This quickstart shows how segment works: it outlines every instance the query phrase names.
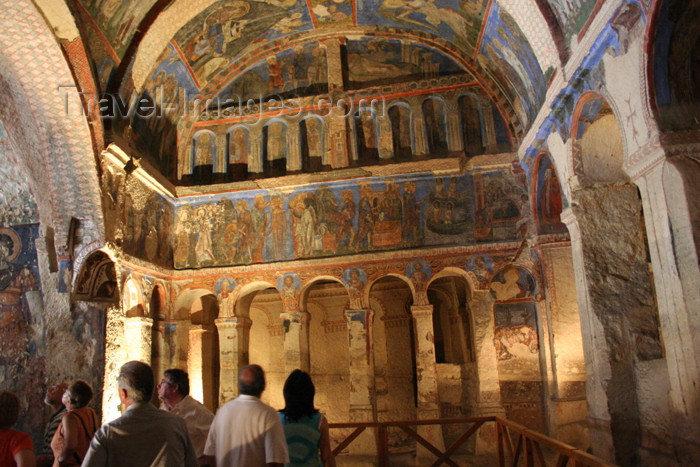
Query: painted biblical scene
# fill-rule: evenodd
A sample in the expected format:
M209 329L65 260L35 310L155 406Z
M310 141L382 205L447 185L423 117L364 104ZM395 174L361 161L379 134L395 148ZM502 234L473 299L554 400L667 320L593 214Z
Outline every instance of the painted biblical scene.
M209 81L219 71L225 68L238 56L255 49L265 43L296 32L312 29L313 25L307 5L304 0L229 0L215 3L190 20L175 36L175 40L193 72L200 86Z
M217 97L217 102L222 110L232 107L245 107L249 99L257 102L266 101L270 98L278 97L285 98L297 96L304 96L328 92L326 50L316 42L303 45L299 45L268 58L244 72L229 85L225 87Z
M536 183L537 183L536 200L537 224L538 232L546 234L559 233L567 232L566 226L561 222L561 213L564 206L564 200L560 183L557 176L555 168L552 164L550 158L545 155L542 155L537 166Z
M546 90L546 83L542 71L533 51L525 37L513 18L496 2L492 3L488 21L484 30L477 59L487 70L493 68L501 82L510 84L505 87L517 90L517 99L516 110L519 114L520 121L527 127L534 119L544 99Z
M156 0L81 0L83 7L87 10L102 33L108 40L113 50L119 57L123 56L140 23L154 4Z
M360 40L348 40L346 45L347 61L347 80L349 89L359 89L373 86L435 78L450 75L467 73L450 58L428 47L405 41L370 38L364 38Z
M525 193L525 185L511 170L480 174L478 188L470 175L447 177L419 176L372 179L331 184L313 184L297 188L292 191L266 190L202 197L196 202L181 200L175 207L175 220L170 237L170 229L163 229L160 239L171 238L173 243L173 261L176 268L196 268L291 260L436 245L461 245L492 241L517 240L521 238L521 220L529 225L530 211L516 204L518 197ZM481 224L477 224L477 208L481 209ZM159 248L149 254L161 255ZM145 235L142 226L137 237ZM137 245L133 239L129 239L130 244Z
M455 44L468 55L473 55L478 39L478 35L485 17L488 1L482 0L461 1L457 0L417 0L413 1L397 0L358 0L357 15L357 24L363 26L381 26L423 31L445 39Z
M436 177L435 182L424 204L425 216L425 236L428 244L437 244L449 242L451 238L457 238L463 241L473 241L475 233L474 228L474 211L472 178L468 176L460 177L453 176L451 177Z
M313 14L315 18L315 24L317 28L333 28L353 25L353 0L310 0L311 8Z
M570 44L573 37L579 33L586 24L591 16L596 6L602 0L547 0L551 7L563 31L567 43Z
M0 314L3 318L0 322L0 379L3 383L3 388L22 395L28 411L17 426L24 429L40 433L43 429L43 392L46 351L44 311L39 271L35 243L40 236L38 224L0 228L0 292L3 298L0 304ZM32 368L32 372L27 372L26 368Z
M476 242L488 242L519 238L524 238L531 232L532 224L532 214L523 174L512 171L503 171L505 172L475 173L473 177L475 200L475 215L474 238Z
M138 97L148 99L154 106L153 111L141 117L135 112L130 120L118 118L114 120L115 127L127 131L136 132L139 136L133 138L135 147L144 157L162 173L168 176L174 177L176 173L177 137L177 120L190 111L187 107L187 103L194 100L199 91L187 69L172 45L168 43L158 60L159 64L146 83L144 88ZM131 105L131 100L123 99L127 105ZM129 128L123 128L128 124Z
M27 224L32 224L38 222L38 217L36 203L27 183L26 178L17 162L1 121L0 123L0 155L4 160L15 162L2 165L0 169L0 202L0 225L5 226Z

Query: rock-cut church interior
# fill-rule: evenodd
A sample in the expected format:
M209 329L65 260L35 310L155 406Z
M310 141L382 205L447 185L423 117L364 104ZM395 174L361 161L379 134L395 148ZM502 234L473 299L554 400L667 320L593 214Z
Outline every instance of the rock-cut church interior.
M237 395L236 372L250 362L264 366L269 380L262 400L281 409L283 381L295 367L309 371L316 386L316 404L332 422L386 421L499 415L619 465L689 465L700 458L700 177L700 1L689 0L0 0L0 388L17 392L24 402L19 426L39 443L48 412L42 401L48 385L83 377L97 390L93 405L105 422L119 415L116 376L121 363L136 359L151 363L158 380L167 367L189 371L192 395L213 410ZM399 453L417 449L413 439L392 431L388 448ZM457 435L447 427L437 434L447 443Z

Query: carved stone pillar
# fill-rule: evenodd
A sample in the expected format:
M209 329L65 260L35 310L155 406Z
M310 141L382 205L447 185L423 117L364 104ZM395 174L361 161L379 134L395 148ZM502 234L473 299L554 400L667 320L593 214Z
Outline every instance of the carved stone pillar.
M213 168L213 173L225 173L227 169L226 155L227 149L226 134L216 135L215 143L216 147L216 162Z
M228 318L220 318L215 321L219 336L219 360L220 366L219 375L220 379L219 392L219 406L238 396L238 371L249 362L249 341L250 329L252 322L249 318L241 316L235 316Z
M571 234L572 251L586 363L588 413L591 444L596 455L623 465L632 464L642 440L636 362L661 358L662 353L658 331L658 319L646 255L646 248L641 219L642 208L636 187L631 184L597 184L572 191L572 207L561 215Z
M379 130L378 147L378 154L380 159L385 160L390 159L394 156L393 151L393 145L391 121L387 113L377 116L377 122Z
M487 153L493 153L497 151L498 146L496 137L495 124L492 107L492 104L489 98L484 96L480 100L480 104L482 111L485 138L484 145Z
M329 88L331 99L325 103L331 107L327 109L318 109L322 115L328 114L327 121L330 137L331 168L337 168L349 167L350 149L348 145L347 130L348 132L347 118L352 118L352 110L347 95L344 94L342 86L343 80L342 61L340 48L341 40L334 38L322 41L326 49L326 54L328 69L328 83L338 83ZM347 106L339 105L340 99L345 99Z
M308 313L300 311L289 311L281 313L285 333L284 336L284 347L285 357L284 364L286 375L296 369L300 369L306 372L310 372L309 345L308 322Z
M460 152L464 151L462 133L461 135L460 115L458 103L455 99L451 99L446 102L447 120L447 137L448 151L452 153Z
M144 317L131 317L125 319L124 326L124 333L126 348L126 357L127 361L136 360L141 361L150 365L151 361L152 333L153 319Z
M700 211L696 206L700 195L697 181L699 174L697 160L684 157L673 157L656 165L635 181L639 187L644 207L645 222L650 245L650 256L653 267L655 287L669 379L669 407L674 424L672 430L680 445L677 452L694 452L697 459L700 455L700 448L697 441L700 437L700 427L697 422L700 417L700 399L698 395L700 380L700 315L697 311L700 307L700 270L698 266L698 238L700 234Z
M350 366L349 370L350 376L350 422L368 422L374 420L374 368L371 329L372 309L363 309L361 310L344 310L347 323L349 358ZM356 446L351 446L352 454L361 454L374 455L376 451L376 441L373 433L365 431L356 442Z
M216 350L216 328L212 325L191 325L189 329L188 358L187 370L189 375L190 385L190 392L195 399L199 400L212 411L215 411L217 404L218 392L215 380L215 376L217 368L214 367L216 360L214 353Z
M299 121L290 119L287 123L288 154L287 159L287 171L300 171L302 167L300 141L300 128Z
M251 173L259 174L263 172L262 161L262 125L257 125L250 127L250 152L248 160L248 172Z
M420 105L412 106L412 113L413 117L415 148L413 153L417 156L424 156L429 154L428 144L426 138L425 122L423 116L422 110Z
M433 305L412 305L411 309L412 321L414 326L418 404L416 412L419 419L433 419L440 418L440 413L434 339L433 316ZM444 442L441 425L424 425L418 427L417 432L432 444L442 450L444 449ZM426 461L434 456L420 446L417 456L421 461Z

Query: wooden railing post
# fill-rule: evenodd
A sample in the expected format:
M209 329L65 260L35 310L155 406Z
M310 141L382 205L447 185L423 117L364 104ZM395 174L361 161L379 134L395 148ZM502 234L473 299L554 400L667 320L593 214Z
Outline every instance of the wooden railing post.
M387 426L383 423L379 423L377 426L377 435L378 439L377 441L378 463L378 467L385 467L389 465L388 460L388 441Z

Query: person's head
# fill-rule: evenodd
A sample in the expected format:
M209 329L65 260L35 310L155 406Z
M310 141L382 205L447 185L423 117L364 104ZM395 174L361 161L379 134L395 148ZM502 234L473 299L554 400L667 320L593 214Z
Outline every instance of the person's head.
M253 364L241 368L238 381L240 394L249 395L259 397L264 390L266 384L264 370L259 365Z
M133 403L140 403L149 401L152 397L154 385L154 377L150 366L145 363L138 361L129 361L121 367L118 379L120 399L127 407Z
M76 380L70 385L64 393L62 401L65 406L71 409L76 409L84 407L89 403L93 396L93 390L91 386L83 380Z
M64 382L61 382L57 384L48 388L44 400L45 404L55 408L56 409L62 405L62 398L64 394L68 388L68 384Z
M282 411L289 418L293 421L295 421L304 416L311 416L318 411L314 406L315 388L309 374L297 368L290 374L285 383L283 389L283 393L285 401L285 407Z
M166 406L170 409L176 404L189 394L189 380L188 375L184 370L174 368L166 370L160 383L158 384L157 389L159 399L163 401Z
M20 400L14 393L7 391L0 391L0 428L8 428L15 424L18 418L19 414Z

